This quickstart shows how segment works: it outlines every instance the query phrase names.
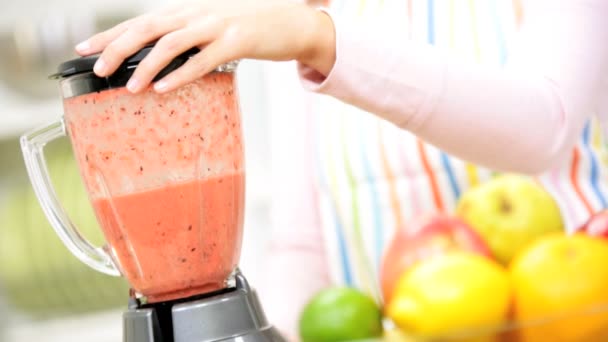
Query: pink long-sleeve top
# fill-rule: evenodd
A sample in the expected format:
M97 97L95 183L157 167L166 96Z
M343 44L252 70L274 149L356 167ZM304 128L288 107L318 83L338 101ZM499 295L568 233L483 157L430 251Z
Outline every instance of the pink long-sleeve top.
M327 78L304 65L297 65L298 73L290 72L291 64L273 66L270 72L281 85L271 89L274 118L273 171L275 181L273 215L274 234L268 260L268 283L262 284L260 290L268 315L279 328L295 339L299 311L313 293L336 281L328 245L323 216L323 190L316 179L316 164L311 139L314 129L309 120L310 115L326 115L311 104L317 96L327 95L368 112L456 158L468 161L492 170L517 172L548 177L569 178L559 172L571 166L573 148L577 145L586 124L594 116L599 127L604 127L608 113L608 0L530 0L524 3L524 17L512 36L507 60L504 66L481 63L464 58L416 38L415 30L390 30L374 21L355 20L350 16L328 11L334 21L336 34L336 63ZM566 222L569 229L580 223L591 210L599 210L605 203L588 200L585 207L575 203ZM556 185L555 195L562 208L575 201L559 192ZM607 191L607 177L600 177L600 191ZM602 163L598 172L604 176L607 168ZM310 92L300 92L298 81Z

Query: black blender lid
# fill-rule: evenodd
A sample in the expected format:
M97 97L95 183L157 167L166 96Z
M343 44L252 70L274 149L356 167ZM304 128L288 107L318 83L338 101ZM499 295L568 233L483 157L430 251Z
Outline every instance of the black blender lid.
M106 77L100 77L93 73L93 68L100 55L98 54L78 58L67 61L59 65L56 73L50 76L51 79L61 79L61 85L62 95L64 99L95 92L124 87L132 75L138 65L149 53L155 47L153 43L146 46L133 55L129 57L118 67L114 73ZM201 51L197 48L192 48L176 57L157 74L152 81L155 82L161 79L171 72L177 69L187 62L189 58ZM225 64L218 67L214 72L231 72L235 71L239 61L237 60Z
M82 73L92 72L95 64L101 54L96 54L77 58L61 63L58 68L56 73L50 76L51 79L59 79ZM143 60L154 47L154 43L146 45L146 46L130 57L127 58L116 71L115 74L133 69ZM197 48L193 48L176 57L171 64L176 68L182 65L192 56L201 51Z

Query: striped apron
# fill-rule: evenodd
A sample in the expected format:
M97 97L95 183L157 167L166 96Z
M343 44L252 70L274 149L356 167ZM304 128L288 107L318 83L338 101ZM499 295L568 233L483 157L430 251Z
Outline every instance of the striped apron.
M452 212L459 197L468 188L491 178L496 173L451 156L434 147L423 142L413 135L364 111L327 96L315 96L310 125L315 143L314 158L318 201L325 246L333 282L362 289L380 300L378 273L383 251L396 228L402 226L414 217L428 212ZM329 7L339 15L349 17L363 24L382 26L387 30L398 30L398 37L432 44L451 53L483 65L499 67L504 63L522 13L522 8L517 0L334 0ZM538 181L553 195L561 209L567 227L571 230L588 218L590 214L607 206L608 192L604 135L599 120L595 118L588 122L581 137L565 163L537 177Z

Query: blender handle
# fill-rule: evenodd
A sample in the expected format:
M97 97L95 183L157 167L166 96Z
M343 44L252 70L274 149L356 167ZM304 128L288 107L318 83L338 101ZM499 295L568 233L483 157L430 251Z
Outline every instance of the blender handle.
M26 168L35 193L47 218L65 246L81 261L95 270L113 276L122 275L109 254L101 247L95 247L80 234L62 206L59 202L50 178L44 153L44 148L46 144L61 137L66 136L65 126L63 118L51 124L34 130L23 135L20 140Z

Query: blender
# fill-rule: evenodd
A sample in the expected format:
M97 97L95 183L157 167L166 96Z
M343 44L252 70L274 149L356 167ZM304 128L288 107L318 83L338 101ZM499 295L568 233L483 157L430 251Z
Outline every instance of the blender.
M66 247L80 260L97 271L114 276L124 276L131 287L127 309L123 314L123 342L285 341L267 320L256 294L238 268L243 226L245 182L244 151L240 109L235 76L237 62L228 63L195 81L168 94L157 94L151 88L139 94L130 94L124 86L139 63L154 47L149 45L127 59L112 76L100 78L91 71L99 55L78 58L61 64L53 78L59 80L65 114L55 122L21 136L21 145L28 174L37 197L47 218ZM66 135L70 140L89 199L107 243L99 248L81 235L60 204L50 180L44 156L45 145ZM177 57L156 76L156 81L183 64L199 50L192 49Z

